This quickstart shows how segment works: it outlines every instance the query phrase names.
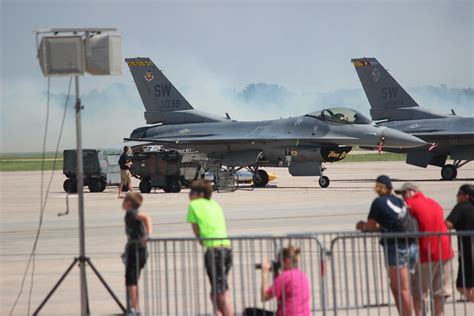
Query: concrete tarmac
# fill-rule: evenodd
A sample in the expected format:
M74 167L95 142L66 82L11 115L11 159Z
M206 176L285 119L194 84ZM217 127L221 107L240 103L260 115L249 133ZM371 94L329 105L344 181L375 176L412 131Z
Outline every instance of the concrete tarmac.
M474 164L468 164L459 170L459 179L455 181L440 181L440 169L432 167L424 169L407 165L403 162L368 162L364 163L341 163L327 164L328 169L326 173L332 180L328 189L320 189L315 177L291 177L285 169L268 169L278 174L278 179L266 188L251 190L245 187L233 193L217 193L213 196L224 208L230 235L281 235L291 233L334 231L353 231L357 221L366 218L371 203L375 195L372 189L374 180L379 174L387 174L393 177L395 188L406 181L415 182L429 196L434 198L444 207L446 216L455 204L457 190L462 183L474 183ZM40 194L41 172L5 172L0 174L1 215L0 232L0 274L1 278L0 301L0 315L8 315L19 290L29 254L32 248L40 213ZM51 188L44 214L44 219L36 255L34 287L29 301L30 277L26 279L22 296L13 315L25 315L30 304L30 315L78 253L77 196L69 196L69 215L58 217L58 213L66 211L66 195L62 190L63 174L57 170L51 182ZM87 253L119 297L124 301L123 265L120 258L125 242L121 204L114 186L101 193L89 193L85 187ZM188 189L178 194L166 194L160 191L146 195L142 209L152 215L156 237L192 237L191 228L185 221ZM78 268L75 268L44 309L43 315L79 315L79 291ZM91 310L94 315L118 313L119 310L89 270L88 276ZM45 173L45 191L51 170Z

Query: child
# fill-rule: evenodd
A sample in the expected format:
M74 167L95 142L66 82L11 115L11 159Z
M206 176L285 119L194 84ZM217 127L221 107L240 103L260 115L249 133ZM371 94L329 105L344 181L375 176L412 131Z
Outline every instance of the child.
M124 261L126 265L126 271L125 276L127 289L131 307L130 313L126 315L133 316L140 316L139 309L138 282L140 273L146 262L147 257L146 244L153 230L151 217L147 214L139 211L138 210L142 203L143 199L140 193L131 192L126 195L122 204L122 209L126 211L125 219L125 229L128 239L124 255Z

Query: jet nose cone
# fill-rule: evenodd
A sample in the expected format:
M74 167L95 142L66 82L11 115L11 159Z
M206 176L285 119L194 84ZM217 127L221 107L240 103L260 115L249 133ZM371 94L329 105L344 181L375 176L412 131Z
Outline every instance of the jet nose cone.
M426 142L412 135L396 130L389 128L385 128L383 132L382 131L382 136L384 140L383 147L396 148L405 148L418 147L423 146L427 144Z

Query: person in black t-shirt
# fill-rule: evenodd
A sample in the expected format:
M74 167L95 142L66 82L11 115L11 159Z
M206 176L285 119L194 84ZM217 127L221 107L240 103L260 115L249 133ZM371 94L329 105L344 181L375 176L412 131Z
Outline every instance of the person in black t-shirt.
M383 238L380 242L384 250L385 260L390 281L390 285L395 302L400 315L412 315L412 304L410 292L409 271L415 268L417 257L417 248L416 244L406 238ZM367 222L359 221L355 229L365 232L400 233L398 221L407 214L407 209L404 202L400 199L392 194L393 188L390 177L381 174L376 180L374 189L378 196L373 202L370 209Z
M140 316L139 305L138 281L141 271L146 264L147 254L146 245L153 230L151 217L147 214L138 210L142 203L143 199L140 193L131 192L127 194L124 199L122 205L122 209L127 212L124 219L125 223L125 231L128 239L123 256L124 262L126 266L125 278L131 310L125 315L130 316Z
M459 238L458 239L459 265L458 270L458 274L456 282L456 286L459 292L466 297L468 301L474 302L474 262L473 258L474 242L474 236L464 236ZM474 231L474 185L465 184L461 186L457 194L457 204L446 219L446 224L449 229L453 228L460 232L463 231Z
M129 158L128 153L131 149L127 146L124 146L123 151L119 159L119 161L121 180L119 187L119 189L118 198L122 198L122 193L124 185L127 184L130 192L134 192L132 183L130 170L129 170L132 165L132 163Z

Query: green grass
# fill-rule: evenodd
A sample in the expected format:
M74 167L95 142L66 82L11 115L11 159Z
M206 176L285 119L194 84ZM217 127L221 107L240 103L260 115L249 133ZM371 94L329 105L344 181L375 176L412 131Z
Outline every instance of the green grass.
M0 160L0 172L5 171L37 171L42 170L42 163L41 159L34 159L22 157L23 158L11 158L5 159L3 156ZM52 170L53 168L54 160L46 160L44 166L46 170ZM55 166L54 170L62 170L63 166L62 156L61 158L57 160Z
M33 152L31 153L6 153L0 154L0 160L23 159L42 159L42 153ZM45 158L48 159L54 159L55 153L53 152L46 152L45 154ZM58 154L58 158L62 158L63 154L61 150Z
M42 169L41 153L31 153L26 154L23 153L19 154L6 154L0 155L0 172L7 171L38 171ZM376 154L360 153L362 154L350 154L341 162L361 162L384 161L405 161L405 156L401 154L388 153ZM46 153L45 170L52 170L53 166L54 153ZM62 152L59 156L55 166L55 170L62 170L63 167Z

